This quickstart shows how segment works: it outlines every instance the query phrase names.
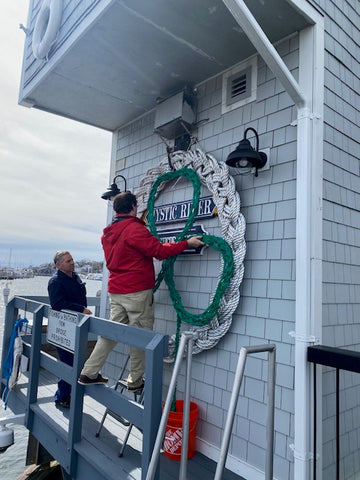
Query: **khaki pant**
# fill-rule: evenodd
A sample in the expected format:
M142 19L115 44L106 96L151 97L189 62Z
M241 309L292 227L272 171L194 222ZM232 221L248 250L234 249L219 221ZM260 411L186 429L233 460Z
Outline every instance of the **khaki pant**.
M154 321L153 300L153 294L152 290L146 290L128 294L116 294L110 293L111 306L110 317L111 321L127 324L133 326L152 330ZM96 378L98 374L105 362L109 354L117 342L103 337L99 337L92 353L86 362L81 373L91 378ZM133 383L143 376L145 371L145 352L134 347L130 347L130 372L128 378L128 383Z

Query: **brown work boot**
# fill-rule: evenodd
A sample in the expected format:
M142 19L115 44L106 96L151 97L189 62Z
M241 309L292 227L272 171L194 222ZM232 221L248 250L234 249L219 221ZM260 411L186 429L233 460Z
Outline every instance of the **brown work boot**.
M96 378L92 379L88 377L85 375L80 375L79 380L78 378L78 383L82 385L88 385L101 384L105 384L108 382L108 378L102 377L99 373Z

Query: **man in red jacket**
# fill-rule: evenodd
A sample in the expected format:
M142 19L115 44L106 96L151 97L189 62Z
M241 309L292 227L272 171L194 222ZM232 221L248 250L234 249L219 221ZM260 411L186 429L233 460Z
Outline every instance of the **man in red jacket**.
M110 320L152 330L154 321L153 302L153 288L155 284L155 276L153 262L153 257L162 260L177 255L189 247L198 247L204 245L200 236L195 236L187 240L171 243L162 244L156 237L149 232L143 221L137 218L137 204L136 197L130 192L119 193L114 199L113 206L116 215L111 225L105 228L101 240L105 255L106 264L109 271L108 290L111 302ZM117 343L112 340L100 337L91 355L85 364L78 381L82 385L107 383L108 379L101 376L99 372L110 352ZM143 377L145 369L145 352L132 346L130 352L130 371L127 381L127 386L129 390L141 389L144 384Z

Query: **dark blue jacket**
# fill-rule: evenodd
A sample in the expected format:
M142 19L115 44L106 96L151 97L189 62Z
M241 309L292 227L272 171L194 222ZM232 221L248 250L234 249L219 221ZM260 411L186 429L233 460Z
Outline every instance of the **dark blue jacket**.
M71 310L79 312L83 312L84 308L87 307L86 293L85 282L84 284L77 273L73 272L71 277L70 277L59 270L57 270L48 282L48 290L51 307L55 310L59 311L63 309Z

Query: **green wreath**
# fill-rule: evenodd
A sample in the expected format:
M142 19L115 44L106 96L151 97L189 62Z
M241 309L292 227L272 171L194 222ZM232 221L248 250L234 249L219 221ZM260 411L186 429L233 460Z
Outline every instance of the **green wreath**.
M180 328L183 321L189 324L199 326L208 324L217 314L221 300L224 295L226 290L230 283L234 268L233 255L232 250L228 243L223 239L219 237L205 234L201 237L205 244L221 253L223 261L223 270L211 303L201 314L193 314L187 311L184 307L180 295L175 286L174 275L174 266L177 256L171 257L163 261L161 270L155 282L154 293L164 279L169 289L170 296L177 315L177 326L175 340L175 360L177 354L180 337ZM159 238L156 228L154 216L154 209L156 194L161 183L183 177L187 178L193 183L194 191L191 210L183 231L178 234L175 240L178 241L185 239L187 234L193 225L198 210L200 195L201 184L199 179L194 171L188 168L183 168L176 171L168 172L158 177L153 186L150 193L147 206L148 212L148 220L150 232Z

